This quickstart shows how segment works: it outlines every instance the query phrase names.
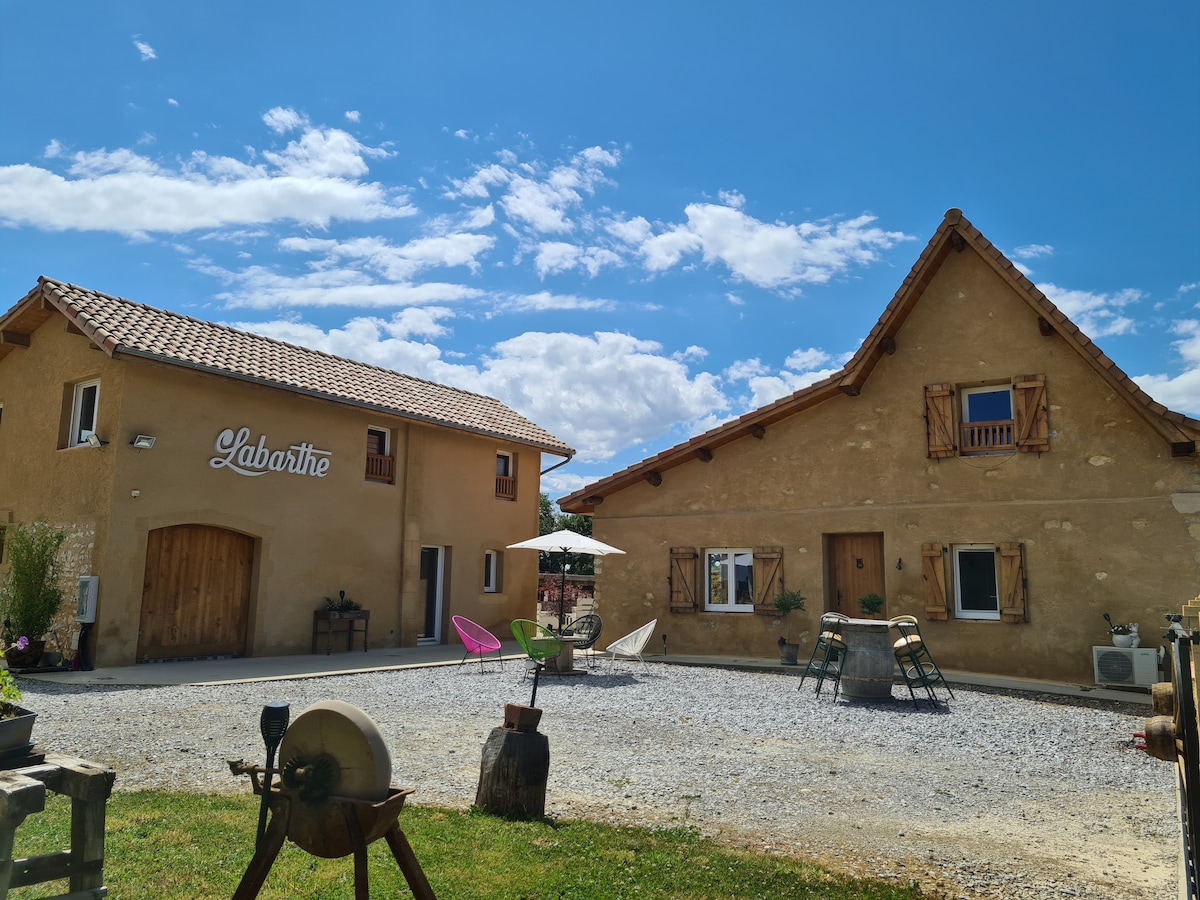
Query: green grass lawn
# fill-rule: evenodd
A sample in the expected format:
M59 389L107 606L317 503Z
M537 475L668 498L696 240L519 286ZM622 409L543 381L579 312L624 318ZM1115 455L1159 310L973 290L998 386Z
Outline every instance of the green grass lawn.
M795 859L739 851L708 841L687 827L664 830L606 826L579 821L510 821L478 813L409 806L400 815L400 824L439 900L605 900L609 898L771 898L826 898L830 900L917 900L925 896L917 887L844 877ZM257 824L258 798L251 795L221 796L158 792L114 793L108 807L105 878L110 897L126 900L189 900L231 897L251 857ZM286 842L259 896L263 898L344 900L354 895L352 858L321 860ZM15 855L20 857L66 849L70 844L70 805L64 797L48 794L46 811L30 816L17 832ZM369 867L372 898L411 896L384 840L370 846ZM56 893L44 885L13 890L8 897L20 900Z

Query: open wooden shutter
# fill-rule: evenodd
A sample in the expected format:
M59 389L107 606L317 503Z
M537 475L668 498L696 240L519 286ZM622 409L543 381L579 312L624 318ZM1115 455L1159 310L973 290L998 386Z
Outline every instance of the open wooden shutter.
M931 458L942 458L954 456L956 448L954 424L953 405L954 392L950 384L937 384L925 386L925 414L927 429L927 455Z
M1000 612L1002 622L1019 623L1027 621L1023 544L1015 543L1002 543L998 545L1000 590Z
M674 613L694 613L700 607L696 592L697 582L698 554L694 548L686 547L670 548L670 572L669 576L670 592L670 611Z
M922 571L924 583L924 593L926 618L930 620L944 620L948 618L944 559L943 558L944 551L941 543L924 543L922 547Z
M774 598L782 591L782 567L783 547L760 547L754 549L753 569L754 587L754 607L756 613L779 616L779 612L773 605Z
M1017 434L1015 442L1019 452L1044 452L1050 449L1048 434L1048 416L1045 375L1029 375L1016 378L1013 385L1013 396L1014 416Z

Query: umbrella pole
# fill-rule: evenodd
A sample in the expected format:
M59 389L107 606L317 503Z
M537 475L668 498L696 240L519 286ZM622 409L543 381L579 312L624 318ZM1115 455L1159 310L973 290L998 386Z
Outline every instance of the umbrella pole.
M567 558L567 552L565 548L563 550L562 571L560 587L559 620L559 633L563 631L564 624L565 602L565 585Z

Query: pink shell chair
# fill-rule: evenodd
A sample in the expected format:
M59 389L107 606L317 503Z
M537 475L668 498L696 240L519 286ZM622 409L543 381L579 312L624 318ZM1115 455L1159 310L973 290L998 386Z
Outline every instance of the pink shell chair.
M483 671L484 656L489 653L495 652L502 668L501 642L490 632L476 623L461 616L452 616L452 622L461 639L465 649L464 657L460 663L465 662L468 656L473 654L478 656Z

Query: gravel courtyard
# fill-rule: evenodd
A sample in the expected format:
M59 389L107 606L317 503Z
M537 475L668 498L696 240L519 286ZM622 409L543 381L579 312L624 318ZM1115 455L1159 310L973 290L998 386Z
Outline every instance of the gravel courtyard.
M899 685L892 702L852 703L797 690L796 676L653 664L646 668L619 664L613 675L604 667L584 677L542 679L537 694L551 753L547 815L619 823L689 825L734 845L808 857L848 871L923 883L934 896L1031 900L1062 896L1110 900L1176 897L1179 853L1174 768L1133 750L1132 732L1141 730L1146 707L964 688L935 711L925 702L916 711ZM153 788L248 793L249 781L231 776L226 759L263 760L258 718L263 702L287 701L293 718L317 700L341 699L360 707L377 722L392 752L395 784L417 789L410 802L462 808L474 802L484 739L502 721L504 702L528 703L531 684L512 661L501 672L493 661L483 675L476 664L300 680L201 687L103 687L22 681L27 705L39 712L37 736L44 746L115 767L117 791Z

